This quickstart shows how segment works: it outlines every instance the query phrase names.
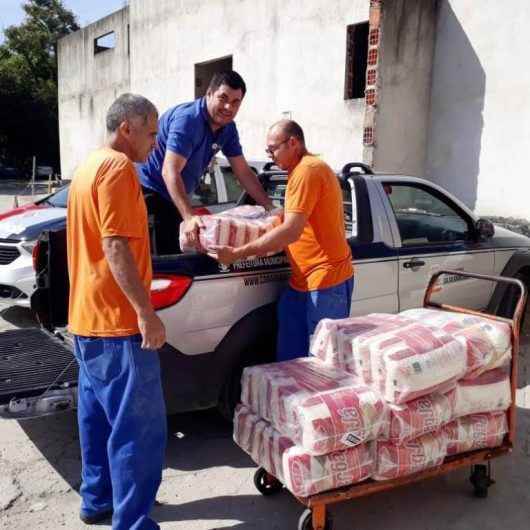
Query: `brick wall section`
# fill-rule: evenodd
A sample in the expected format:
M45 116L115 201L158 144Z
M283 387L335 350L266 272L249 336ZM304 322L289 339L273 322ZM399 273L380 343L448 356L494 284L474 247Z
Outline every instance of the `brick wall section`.
M381 36L381 11L383 0L370 0L369 23L368 54L366 76L365 104L365 113L363 131L363 162L371 166L373 165L373 153L376 142L376 118L378 86L378 71Z

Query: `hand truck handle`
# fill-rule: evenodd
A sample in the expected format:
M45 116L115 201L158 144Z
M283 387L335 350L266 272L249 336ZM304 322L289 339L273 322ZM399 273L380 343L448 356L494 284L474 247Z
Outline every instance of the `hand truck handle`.
M527 295L527 291L525 286L522 281L512 278L497 276L474 273L447 269L437 271L433 274L427 287L424 299L424 307L434 307L451 311L463 312L477 315L487 317L487 314L481 313L464 308L443 304L439 304L431 301L431 299L435 285L440 276L445 275L454 275L499 283L511 284L519 288L519 295L514 313L511 319L504 319L500 317L495 317L496 319L503 320L513 323L514 329L518 331L526 303Z

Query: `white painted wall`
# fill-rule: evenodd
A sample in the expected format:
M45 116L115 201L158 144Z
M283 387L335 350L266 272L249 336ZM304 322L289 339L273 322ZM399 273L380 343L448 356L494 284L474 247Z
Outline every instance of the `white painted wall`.
M527 0L512 0L508 2L481 0L480 5L474 0L442 0L440 5L434 63L427 173L431 179L453 192L480 215L514 216L530 219L530 179L528 168L530 161L530 70L527 65L530 46L530 7Z
M384 3L381 22L382 42L381 40L378 74L378 111L376 117L376 125L374 157L374 168L378 171L399 173L415 176L424 176L427 147L432 70L437 13L436 0L394 0Z
M245 79L249 90L236 120L246 158L265 159L264 141L267 128L287 111L301 124L305 131L309 148L318 153L333 166L339 168L347 161L362 160L362 128L364 112L364 100L343 101L345 63L346 25L368 20L369 1L365 0L184 0L130 0L131 47L131 90L149 97L162 111L176 104L194 99L194 64L233 54L233 66Z
M119 94L129 91L129 65L127 35L128 9L122 9L60 40L58 51L58 92L61 171L63 178L71 178L78 164L94 149L101 146L105 138L105 116L110 105ZM110 31L116 31L116 48L94 55L94 39Z

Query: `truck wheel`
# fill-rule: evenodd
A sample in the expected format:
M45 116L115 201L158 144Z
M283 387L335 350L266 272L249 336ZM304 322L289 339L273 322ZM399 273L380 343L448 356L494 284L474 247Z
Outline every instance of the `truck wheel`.
M217 408L222 417L229 422L233 422L235 408L240 401L241 395L241 378L243 370L243 366L238 366L230 375L223 385L219 397Z

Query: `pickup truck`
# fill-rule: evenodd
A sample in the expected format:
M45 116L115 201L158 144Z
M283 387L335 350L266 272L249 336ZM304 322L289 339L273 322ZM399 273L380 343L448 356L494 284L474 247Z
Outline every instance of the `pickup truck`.
M494 275L516 276L530 285L530 239L494 225L486 219L479 219L464 204L437 185L423 179L397 175L374 174L369 167L359 163L350 163L337 175L343 191L347 238L352 250L355 273L355 284L351 308L351 316L377 312L392 313L421 306L427 283L433 273L442 268ZM159 351L163 383L168 413L216 406L229 418L239 397L241 371L246 366L274 360L276 333L276 301L289 276L290 270L285 254L240 261L227 268L204 254L152 255L154 275L151 291L152 301L167 330L167 344ZM18 419L49 414L76 407L77 366L72 354L72 342L66 330L69 289L66 262L65 229L43 232L34 256L38 287L31 298L31 305L41 324L41 328L13 330L0 333L0 417ZM437 300L476 309L487 309L508 315L513 309L513 293L474 279L456 277L445 277L437 286ZM268 167L259 176L275 206L283 206L287 177L284 172ZM238 204L248 203L250 198L242 194Z

